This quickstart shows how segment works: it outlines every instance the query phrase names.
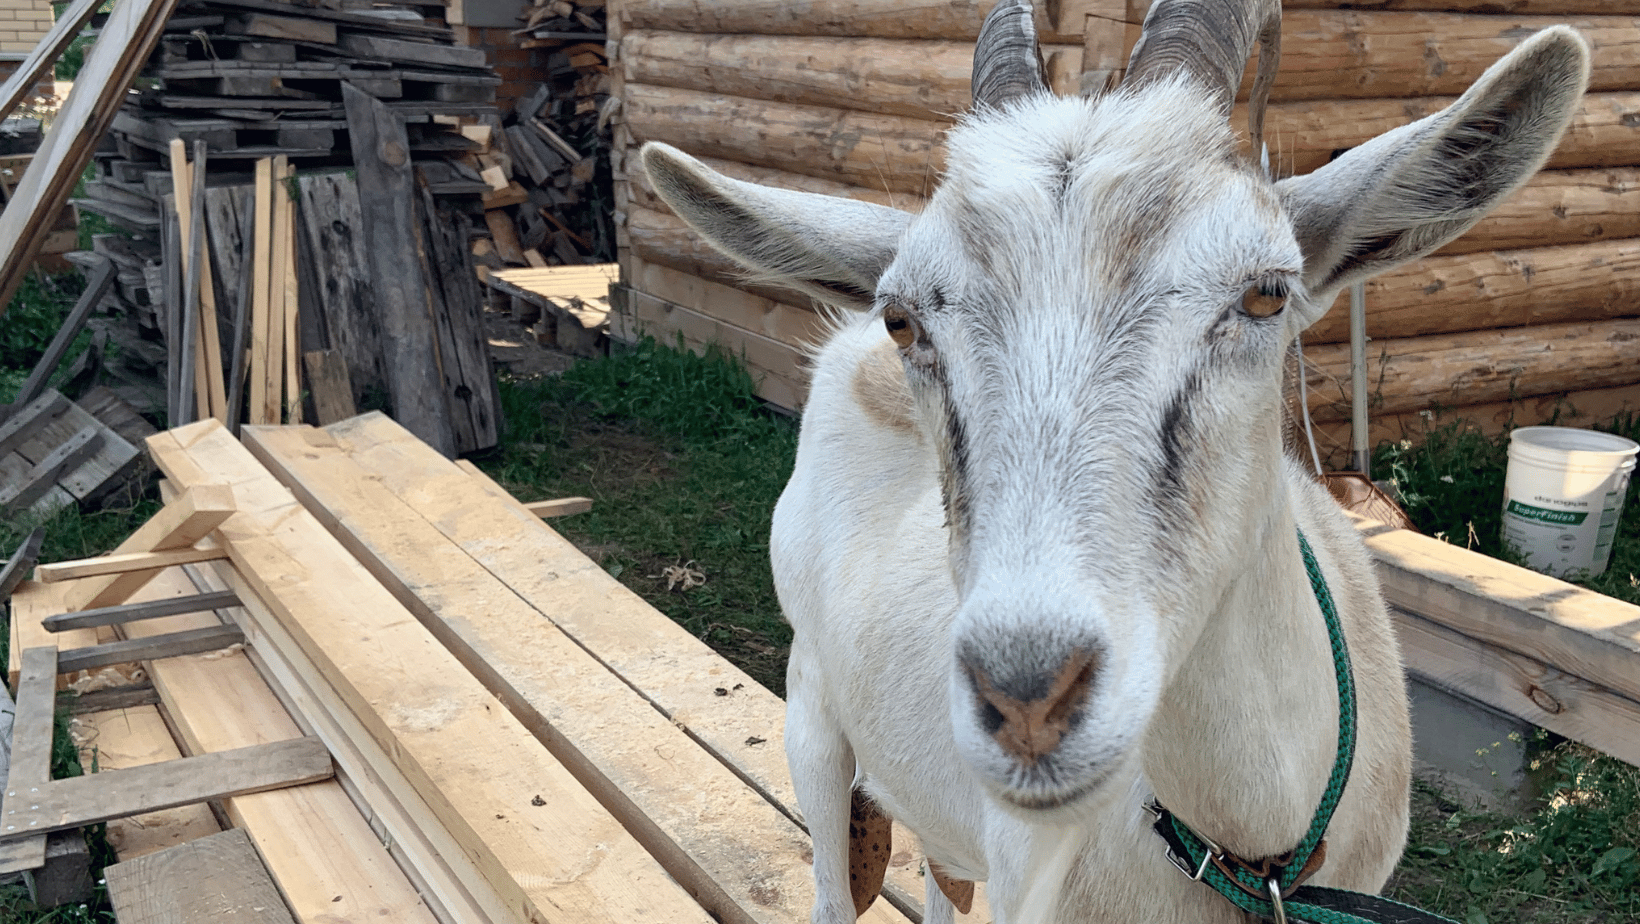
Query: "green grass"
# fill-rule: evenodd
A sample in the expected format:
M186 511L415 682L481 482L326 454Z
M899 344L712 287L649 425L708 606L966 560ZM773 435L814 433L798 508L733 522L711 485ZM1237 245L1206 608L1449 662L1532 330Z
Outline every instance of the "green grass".
M753 394L754 382L739 364L718 353L700 357L648 341L608 359L580 362L561 377L501 381L500 390L508 430L502 452L480 465L516 495L527 500L582 494L596 501L591 513L555 520L553 525L630 588L776 692L783 693L785 655L791 639L774 594L768 566L768 525L773 506L791 470L796 444L796 422L769 412ZM706 578L700 586L668 588L667 569L691 569Z
M84 288L84 280L77 272L52 275L30 273L26 276L0 320L0 401L9 401L56 334ZM90 342L90 332L82 331L66 353L61 366L69 365Z
M1518 560L1500 541L1501 514L1508 441L1507 433L1493 438L1462 422L1431 426L1421 444L1410 441L1382 445L1374 455L1374 477L1393 479L1401 496L1402 506L1419 531L1506 561ZM1627 602L1640 604L1640 498L1640 479L1631 481L1608 570L1599 577L1573 582ZM1640 441L1640 416L1625 415L1595 428Z
M1413 798L1413 825L1402 863L1385 894L1469 924L1584 924L1640 920L1640 770L1579 745L1567 743L1541 750L1535 764L1547 787L1540 806L1524 815L1510 816L1464 808L1425 784L1416 784Z

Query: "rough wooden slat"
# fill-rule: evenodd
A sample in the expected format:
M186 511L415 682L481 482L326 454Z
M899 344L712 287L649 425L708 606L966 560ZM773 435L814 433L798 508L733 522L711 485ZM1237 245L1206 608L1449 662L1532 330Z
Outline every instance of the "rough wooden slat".
M60 110L0 218L0 314L4 311L51 230L51 224L81 175L94 150L109 130L134 76L146 62L177 0L133 0L115 5L74 82L75 87Z
M47 421L66 411L67 399L54 391L49 391L27 404L0 423L0 457L9 454L31 437L34 432Z
M9 773L0 806L0 838L28 830L19 828L15 818L50 780L50 766L54 727L57 668L56 649L48 647L33 647L22 652L16 699ZM0 874L36 869L45 863L46 838L43 831L31 837L0 843Z
M225 557L225 552L218 548L186 548L159 552L142 552L123 554L113 554L96 558L65 561L39 565L35 570L35 579L43 583L53 583L100 575L113 575L139 571L153 571L172 566L213 560Z
M239 924L294 924L293 918L244 830L234 829L136 859L109 866L105 869L109 898L121 924L204 924L231 920Z
M244 636L236 626L216 625L145 638L123 640L90 647L62 650L59 659L60 670L65 673L80 670L92 670L111 665L214 651L244 642Z
M416 247L417 203L407 136L403 123L380 102L350 84L343 83L343 96L348 114L349 133L356 170L372 293L381 330L386 378L394 416L445 455L455 455L456 446L445 390L437 360L437 337L430 314L429 281Z
M346 368L351 389L350 400L356 407L368 396L385 394L388 388L381 329L376 320L363 215L356 180L346 172L303 174L297 179L303 263L310 268L318 282L314 296L327 333L329 348L339 352Z
M0 489L0 512L27 507L41 497L46 491L55 486L58 479L64 472L96 452L102 437L100 429L88 426L60 444L19 478Z
M456 834L518 916L590 921L640 919L706 923L708 916L580 785L538 745L526 729L274 480L226 430L205 421L153 437L148 444L160 468L180 487L205 473L232 485L241 511L218 532L230 553L241 597L256 593L412 782L442 822Z
M428 279L437 283L430 292L437 358L457 453L469 453L492 449L500 438L500 400L490 359L487 334L483 314L483 298L469 245L471 222L463 213L438 203L425 184L418 188L418 252L424 254L424 267Z
M303 356L308 382L308 389L312 396L317 421L321 426L353 416L356 412L347 366L338 350L330 349L305 352Z
M201 484L188 489L175 502L168 504L116 548L113 554L171 551L190 547L234 514L232 492L225 487L213 484ZM114 605L122 602L156 574L158 570L139 570L110 576L85 579L70 590L68 596L69 608L79 610Z
M73 613L58 614L47 618L43 624L48 631L57 632L69 629L121 624L134 621L192 612L198 612L239 605L239 599L231 590L193 596L124 604Z
M18 804L14 815L8 807L0 833L0 842L30 836L25 832L65 830L107 820L223 798L329 779L334 773L328 751L317 738L301 738L54 781L31 787L28 797Z
M587 512L592 509L593 502L590 498L572 497L525 503L525 508L535 515L543 519Z
M29 533L0 570L0 603L7 601L19 583L25 578L36 563L45 532L44 527L37 527Z
M114 280L115 268L113 262L100 255L92 255L97 262L89 276L85 289L13 400L15 405L26 405L42 395L48 381L93 310L102 300Z

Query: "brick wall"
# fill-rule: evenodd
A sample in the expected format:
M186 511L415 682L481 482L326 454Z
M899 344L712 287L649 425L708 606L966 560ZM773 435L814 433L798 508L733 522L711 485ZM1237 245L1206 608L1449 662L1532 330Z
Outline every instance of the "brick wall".
M32 51L52 25L54 18L49 0L0 0L0 57L16 60Z
M485 52L490 65L504 81L497 89L497 107L504 116L511 113L518 101L530 95L545 78L547 50L522 48L518 37L512 35L509 28L454 27L457 41Z

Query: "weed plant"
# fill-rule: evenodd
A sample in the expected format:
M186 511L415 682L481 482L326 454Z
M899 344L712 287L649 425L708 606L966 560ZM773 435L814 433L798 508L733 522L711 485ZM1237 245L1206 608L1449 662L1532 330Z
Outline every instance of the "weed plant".
M500 393L508 430L502 452L480 465L517 496L526 499L581 495L595 500L592 512L553 521L552 525L630 588L776 692L784 692L784 666L791 633L781 617L768 567L768 526L773 507L793 465L797 430L795 421L770 412L754 394L755 383L740 363L718 351L699 356L648 340L609 358L579 362L560 377L501 380ZM683 568L704 576L704 584L686 588L676 579Z

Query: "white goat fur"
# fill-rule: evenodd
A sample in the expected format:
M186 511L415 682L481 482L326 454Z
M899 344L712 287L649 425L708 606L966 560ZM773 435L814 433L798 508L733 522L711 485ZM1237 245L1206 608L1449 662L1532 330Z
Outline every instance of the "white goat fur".
M1171 866L1140 805L1152 793L1192 827L1247 859L1281 854L1301 840L1333 763L1339 710L1326 630L1299 555L1298 528L1316 552L1343 620L1358 690L1358 742L1352 775L1327 834L1327 860L1315 883L1375 892L1396 865L1406 830L1411 739L1399 655L1365 549L1330 497L1281 450L1281 367L1289 346L1349 282L1429 252L1465 229L1539 167L1563 131L1587 78L1586 49L1573 32L1556 28L1526 42L1450 110L1361 146L1316 174L1275 184L1233 154L1232 131L1194 83L1182 79L1089 100L1036 96L971 115L951 134L946 178L922 215L735 182L660 144L643 153L655 188L711 241L764 275L869 310L844 321L817 353L794 474L775 512L771 548L777 591L795 633L788 675L787 754L815 849L816 924L853 922L846 863L850 787L858 780L885 811L917 834L927 855L958 877L983 880L998 922L1020 922L1032 897L1062 922L1233 922L1246 916ZM1024 768L991 740L957 655L982 661L991 677L1048 672L1078 646L1103 655L1075 725L1052 755ZM1265 319L1241 312L1241 292L1261 282L1288 292L1285 310ZM919 339L900 350L883 331L884 305L910 313ZM1038 890L1027 874L1054 853L1069 871ZM950 922L953 909L928 876L927 921ZM1498 180L1464 186L1476 170Z

